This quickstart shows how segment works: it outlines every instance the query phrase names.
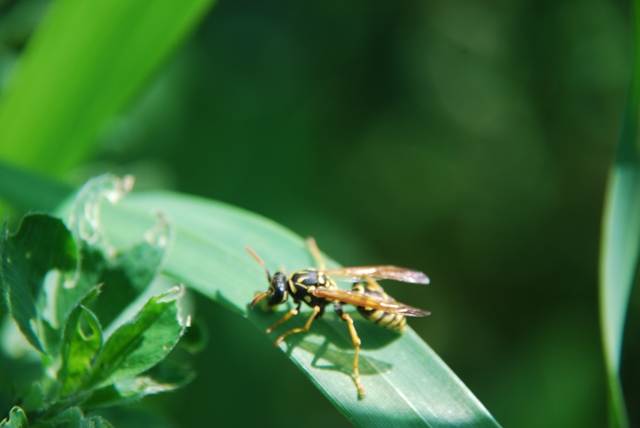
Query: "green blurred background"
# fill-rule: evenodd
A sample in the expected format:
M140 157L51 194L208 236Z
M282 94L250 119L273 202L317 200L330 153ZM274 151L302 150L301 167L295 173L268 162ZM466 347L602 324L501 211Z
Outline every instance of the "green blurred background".
M629 4L602 0L536 1L327 1L323 2L220 0L195 32L158 73L132 106L107 127L94 154L65 174L64 181L75 186L104 171L136 174L138 188L169 188L231 203L271 218L304 236L315 235L321 248L345 265L395 264L424 270L433 280L428 287L389 285L387 290L399 300L432 311L431 318L411 320L411 326L431 345L502 425L510 427L601 427L606 422L605 389L597 307L597 264L603 193L619 130L631 63ZM199 377L180 392L152 397L132 410L154 412L168 426L346 426L350 425L265 337L249 323L201 297L196 312L209 328L210 344L194 360ZM5 79L49 2L40 0L0 1L0 78ZM621 372L632 424L640 426L640 373L638 344L640 301L637 291L632 297ZM116 426L135 425L135 420L119 411L111 415Z

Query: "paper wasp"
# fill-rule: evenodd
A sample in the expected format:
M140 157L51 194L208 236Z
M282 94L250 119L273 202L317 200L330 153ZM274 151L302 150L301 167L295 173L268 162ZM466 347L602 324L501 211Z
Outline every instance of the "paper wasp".
M264 298L268 297L267 306L272 309L286 302L290 296L297 305L265 331L268 334L294 316L299 314L302 301L314 310L303 327L293 329L279 336L274 345L278 346L289 335L308 331L313 321L322 317L326 306L332 302L335 311L347 324L355 348L354 363L354 378L360 397L364 397L365 393L359 378L358 360L361 341L357 334L352 318L342 310L342 303L354 305L363 316L370 321L388 329L403 332L406 324L405 316L420 317L426 316L431 313L396 301L385 293L383 289L375 280L380 279L390 279L411 283L429 284L429 278L422 272L389 265L375 266L350 267L335 269L326 269L324 261L314 239L310 237L306 240L311 254L315 260L318 267L298 271L287 276L279 271L272 276L262 259L250 248L246 248L252 257L264 268L269 284L269 289L255 297L251 303L251 308ZM338 289L333 277L348 281L355 281L351 290Z

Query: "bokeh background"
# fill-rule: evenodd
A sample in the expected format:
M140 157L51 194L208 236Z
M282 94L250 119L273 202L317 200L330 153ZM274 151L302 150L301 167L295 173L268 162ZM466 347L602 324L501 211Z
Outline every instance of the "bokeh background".
M65 181L74 185L105 171L136 174L138 189L167 188L224 201L267 216L301 234L315 236L321 248L344 265L395 264L424 270L433 280L428 287L389 285L387 290L399 300L432 311L432 317L410 322L504 427L600 427L606 425L605 388L598 319L597 272L600 224L605 184L619 130L631 64L630 10L627 2L598 0L538 1L404 0L296 1L220 0L189 40L174 55L130 108L110 124L93 156L66 174ZM182 391L149 398L131 411L156 413L159 426L346 426L350 425L265 337L247 322L203 298L197 298L198 317L209 328L209 345L194 358L199 377ZM0 76L6 76L49 2L38 0L0 1L1 26ZM640 399L639 296L633 294L623 356L622 375L632 423L640 426ZM112 414L116 426L136 425L130 415Z

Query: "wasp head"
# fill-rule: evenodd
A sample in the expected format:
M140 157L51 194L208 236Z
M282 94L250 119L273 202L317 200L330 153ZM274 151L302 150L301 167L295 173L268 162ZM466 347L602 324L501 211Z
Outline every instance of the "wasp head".
M277 272L274 276L269 278L269 289L265 292L258 294L251 303L251 308L261 300L269 295L268 304L267 302L268 307L272 309L286 301L288 297L287 284L287 278L283 273Z
M269 307L274 307L283 303L287 300L288 296L287 287L287 280L286 276L282 273L278 272L272 278L270 282L270 289L269 287L270 295L268 303Z
M264 269L269 285L269 289L266 291L257 295L253 300L250 305L251 308L261 300L269 295L268 304L269 308L273 308L285 302L288 297L288 293L287 278L285 274L278 272L275 275L271 276L269 271L262 259L253 251L248 247L246 248L249 253Z

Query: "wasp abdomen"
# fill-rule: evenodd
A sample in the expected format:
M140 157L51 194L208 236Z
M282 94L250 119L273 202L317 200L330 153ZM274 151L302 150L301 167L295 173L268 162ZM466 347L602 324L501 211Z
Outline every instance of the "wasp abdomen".
M387 329L402 332L405 330L406 320L403 315L390 313L380 309L359 306L357 309L366 319ZM395 300L384 292L380 286L376 284L364 283L355 283L352 288L352 292L368 296L375 296L385 301L394 302Z

